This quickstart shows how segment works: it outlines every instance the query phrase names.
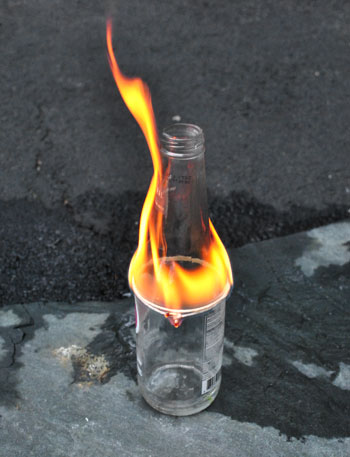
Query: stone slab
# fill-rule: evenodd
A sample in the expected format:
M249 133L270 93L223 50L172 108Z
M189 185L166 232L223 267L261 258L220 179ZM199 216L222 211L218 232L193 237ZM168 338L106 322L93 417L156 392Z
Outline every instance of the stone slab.
M218 397L206 411L191 417L181 418L168 417L151 410L141 398L136 383L133 303L131 298L110 303L94 302L72 304L62 303L34 303L5 307L0 310L0 457L53 456L154 456L207 455L245 457L350 457L350 451L350 311L350 260L349 256L350 222L343 222L296 235L245 246L230 252L235 274L235 288L228 301L222 386Z

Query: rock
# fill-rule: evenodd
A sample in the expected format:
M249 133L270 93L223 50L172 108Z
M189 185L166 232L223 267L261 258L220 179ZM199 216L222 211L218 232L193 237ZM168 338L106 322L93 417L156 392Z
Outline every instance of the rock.
M235 274L235 288L227 304L225 351L222 386L218 398L206 411L192 417L176 418L156 413L143 401L136 384L133 300L127 299L112 303L88 302L71 305L66 303L35 303L5 307L0 310L0 456L22 457L33 456L125 456L136 457L168 455L260 457L282 456L287 457L329 457L350 455L350 438L349 343L350 263L334 260L332 251L324 248L339 239L340 232L349 234L342 242L346 247L350 237L350 223L346 222L318 229L318 244L314 243L314 231L249 245L230 252ZM321 251L323 260L311 270L304 270L300 258L309 258L312 250Z

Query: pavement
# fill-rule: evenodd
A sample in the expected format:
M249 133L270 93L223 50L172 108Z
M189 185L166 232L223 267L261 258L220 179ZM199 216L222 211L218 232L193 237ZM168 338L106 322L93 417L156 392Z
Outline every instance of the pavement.
M348 77L350 60L350 7L347 1L299 2L295 0L268 1L246 0L231 1L182 0L173 2L129 0L125 2L70 1L56 0L54 4L44 1L5 0L0 7L1 21L1 105L0 200L24 198L36 199L48 207L71 200L94 189L113 196L129 190L145 192L150 182L151 161L141 132L123 104L110 72L106 59L105 25L107 15L113 16L115 51L122 69L126 74L141 76L150 86L159 129L171 123L174 116L202 127L206 137L208 186L211 193L227 197L232 191L245 193L261 202L283 211L294 205L320 209L332 205L350 206L349 157L350 82Z
M266 1L263 6L255 0L208 2L204 0L168 2L132 0L116 4L57 0L54 5L43 0L34 3L17 0L8 0L0 5L1 33L0 175L0 305L42 300L77 301L119 299L129 292L126 271L137 242L138 222L143 200L152 175L150 155L139 128L124 105L113 80L106 58L105 25L107 16L113 17L115 51L122 69L127 74L141 76L150 86L159 129L178 119L200 125L205 132L207 176L211 219L227 248L302 231L348 218L350 214L349 142L350 86L348 75L350 34L349 30L350 10L347 2L322 2Z
M196 456L205 455L245 457L350 457L350 346L349 342L350 264L350 222L343 222L295 235L248 245L230 252L236 279L235 288L227 303L222 385L218 397L206 411L193 416L178 418L163 415L152 410L143 400L136 385L135 324L132 298L113 302L57 303L33 303L3 307L0 311L0 455L5 457L40 456L151 456Z
M0 391L0 456L81 455L133 455L183 455L183 446L190 455L281 456L350 457L349 340L349 217L350 213L349 120L350 7L347 1L295 1L220 0L210 3L205 0L102 2L7 0L0 5L1 92L0 115ZM141 76L150 86L159 129L179 119L202 126L206 139L206 163L210 216L232 258L237 284L228 304L223 385L219 397L207 411L191 418L175 419L153 413L140 398L135 381L132 298L127 283L127 267L137 243L139 213L152 173L150 156L140 130L125 107L116 88L106 59L105 28L106 16L113 16L115 52L125 74ZM138 441L130 430L141 429ZM99 368L92 372L85 368L91 364Z

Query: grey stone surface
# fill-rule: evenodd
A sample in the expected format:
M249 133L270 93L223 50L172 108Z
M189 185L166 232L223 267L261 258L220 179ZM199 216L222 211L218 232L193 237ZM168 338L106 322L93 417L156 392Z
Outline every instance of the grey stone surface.
M72 305L61 303L35 303L2 308L0 325L1 349L0 368L0 457L53 456L153 456L208 455L244 457L350 457L349 327L349 310L350 296L349 263L332 265L332 255L326 267L322 264L310 275L304 273L297 260L308 253L312 244L310 232L247 246L231 252L236 280L236 288L228 301L223 381L218 398L205 412L186 418L167 417L150 409L141 398L135 380L134 310L131 298L113 303L91 302ZM350 222L320 229L318 234L328 233L327 246L330 234L337 240L338 233L347 229L350 238ZM322 251L322 240L318 246Z
M227 353L233 352L233 356L240 362L248 366L252 366L254 362L254 358L259 354L256 350L251 348L238 346L229 341L225 338L225 348ZM228 365L232 363L232 359L227 354L223 363Z
M308 232L308 236L313 240L310 246L303 255L296 260L296 264L300 266L304 274L308 276L312 275L316 269L322 266L335 265L343 265L350 262L350 252L348 243L349 241L349 224L346 222L335 225L330 225L327 227L317 228Z
M2 337L0 337L0 362L7 357L8 348L7 350L6 346L6 342L4 338Z
M338 387L345 390L350 390L350 365L342 363L340 363L339 370L339 372L337 376L334 380L333 384Z
M8 327L15 326L21 323L21 320L19 316L15 313L14 313L12 309L8 310L6 308L1 310L0 311L0 320L1 326Z
M335 372L333 371L328 371L323 368L318 366L314 364L305 364L299 361L294 361L292 362L291 362L294 367L298 369L301 373L310 378L320 377L324 377L328 378ZM340 366L339 370L341 370L341 365L343 364L340 364Z

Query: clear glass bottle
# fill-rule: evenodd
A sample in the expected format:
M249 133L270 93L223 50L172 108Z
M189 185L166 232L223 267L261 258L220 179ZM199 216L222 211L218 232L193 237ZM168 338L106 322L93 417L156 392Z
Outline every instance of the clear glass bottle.
M148 297L143 296L138 292L137 283L130 283L135 294L136 316L136 339L138 382L143 397L154 408L164 413L178 416L194 414L208 407L216 397L220 387L224 332L225 304L230 285L219 290L214 281L211 294L197 304L183 302L180 309L176 306L168 306L159 301L156 290L148 290ZM189 271L194 270L200 265L208 269L214 268L205 262L202 257L203 249L209 248L211 242L208 213L205 175L204 152L204 138L202 130L197 126L189 124L175 124L165 129L161 135L162 151L163 182L158 184L154 208L164 219L163 229L166 242L166 256L160 260L165 264L175 261ZM212 271L211 277L215 278L216 272ZM149 283L153 283L150 275ZM146 275L152 274L146 270Z

